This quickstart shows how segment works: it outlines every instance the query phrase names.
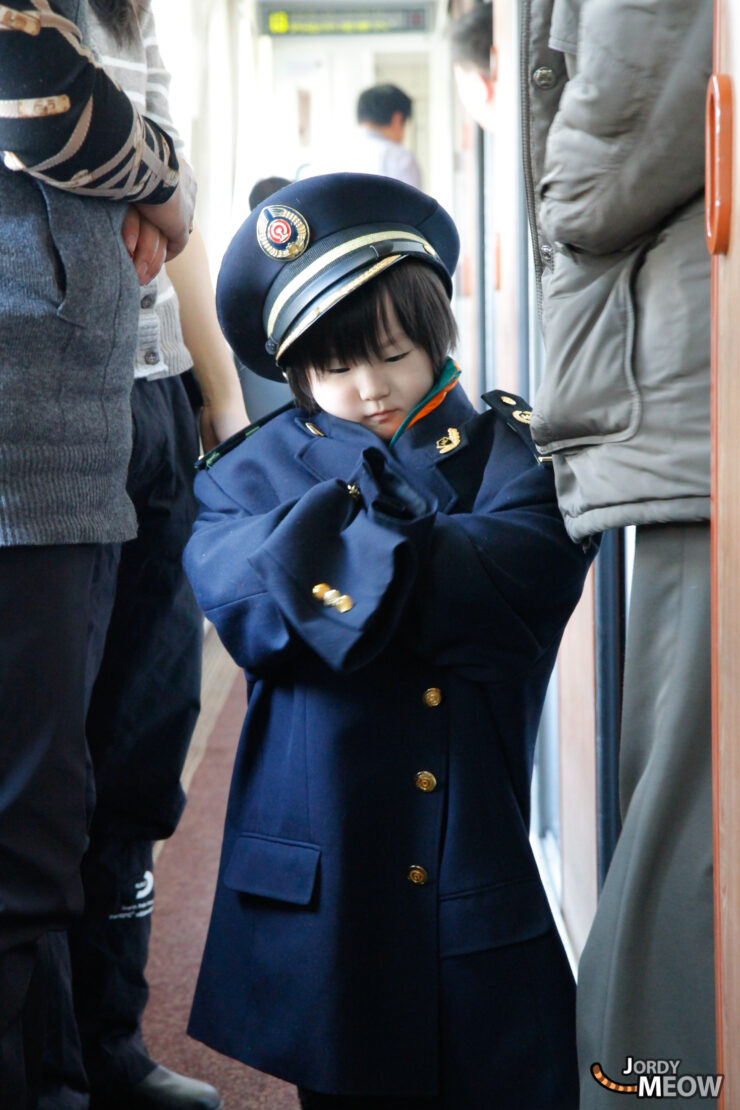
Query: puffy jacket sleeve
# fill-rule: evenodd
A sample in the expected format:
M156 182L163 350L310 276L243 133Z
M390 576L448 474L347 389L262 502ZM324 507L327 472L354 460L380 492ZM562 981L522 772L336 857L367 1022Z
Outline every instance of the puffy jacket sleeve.
M585 547L569 540L557 505L551 467L530 462L512 472L510 480L502 485L498 476L502 458L493 455L471 512L449 515L438 513L414 595L410 619L417 651L441 665L451 667L474 681L504 681L522 673L557 643L582 590L585 576L597 548L593 543Z
M601 255L625 249L692 199L704 188L704 108L707 83L711 71L713 8L711 0L586 0L583 6L578 39L578 70L565 88L548 137L544 176L541 183L540 219L549 240Z
M401 474L390 470L381 453L369 448L349 484L334 478L318 483L302 495L260 513L250 513L248 490L242 502L223 490L217 480L217 470L200 474L195 485L202 509L185 554L185 565L198 601L234 659L256 676L280 665L308 647L336 671L353 670L374 659L396 632L430 535L434 517L433 507L406 484ZM348 601L341 607L326 604L313 588L326 585Z

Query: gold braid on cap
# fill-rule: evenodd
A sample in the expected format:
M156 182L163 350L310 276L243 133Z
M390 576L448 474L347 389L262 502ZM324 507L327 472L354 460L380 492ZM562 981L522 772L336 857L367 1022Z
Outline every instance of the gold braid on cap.
M275 354L276 361L278 361L283 352L319 318L339 301L393 263L399 260L403 256L399 254L392 254L380 260L367 270L349 280L342 285L333 289L326 297L316 303L310 314L285 336Z
M342 243L316 258L290 281L280 292L271 308L266 327L267 339L271 338L279 313L285 305L298 291L305 284L333 262L359 248L399 238L413 241L421 244L425 251L435 258L439 257L436 251L424 237L405 230L398 229L372 232ZM284 340L281 349L285 346Z

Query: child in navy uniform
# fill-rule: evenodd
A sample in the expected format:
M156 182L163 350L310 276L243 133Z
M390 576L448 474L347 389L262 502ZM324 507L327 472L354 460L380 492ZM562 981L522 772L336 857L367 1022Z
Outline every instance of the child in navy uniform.
M287 376L297 401L205 456L195 485L202 509L185 557L188 573L203 608L248 678L249 707L233 774L217 893L190 1025L191 1034L229 1056L298 1084L303 1107L576 1110L573 983L528 841L530 778L538 719L563 628L580 594L590 555L565 536L549 466L532 445L524 402L495 391L482 415L467 400L449 355L456 335L448 299L459 245L453 223L432 198L390 179L342 173L291 184L252 213L228 249L217 288L221 323L239 359L267 377Z

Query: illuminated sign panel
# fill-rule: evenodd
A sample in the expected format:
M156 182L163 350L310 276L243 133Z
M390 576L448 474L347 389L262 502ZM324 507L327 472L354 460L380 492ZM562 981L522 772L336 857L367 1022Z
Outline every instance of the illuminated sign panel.
M431 29L430 8L422 4L410 7L344 8L289 9L265 4L261 8L261 32L272 36L331 34L367 34L413 32L423 32Z

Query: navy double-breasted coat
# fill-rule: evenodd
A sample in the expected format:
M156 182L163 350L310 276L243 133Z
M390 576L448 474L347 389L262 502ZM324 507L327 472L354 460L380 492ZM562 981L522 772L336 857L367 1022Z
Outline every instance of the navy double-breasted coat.
M481 989L493 1009L515 1012L511 968L532 953L532 978L543 990L528 988L533 1033L532 1062L572 1052L572 983L562 986L533 941L554 929L528 839L530 779L536 728L561 634L580 592L590 556L567 538L557 507L550 468L537 459L525 425L514 420L513 398L490 397L493 407L479 416L457 385L436 409L406 430L392 448L360 425L295 408L282 412L200 473L195 484L202 509L186 554L186 567L201 605L248 679L249 707L235 765L215 902L189 1032L225 1054L317 1091L370 1095L428 1095L438 1090L441 1008L439 967L471 954L492 953ZM527 1095L528 1075L521 1075L521 1098L489 1104L571 1108L573 1095ZM493 1091L511 1068L511 1052L494 1044L485 1063ZM324 586L336 590L343 603L325 604ZM471 1043L486 1030L470 1029Z

